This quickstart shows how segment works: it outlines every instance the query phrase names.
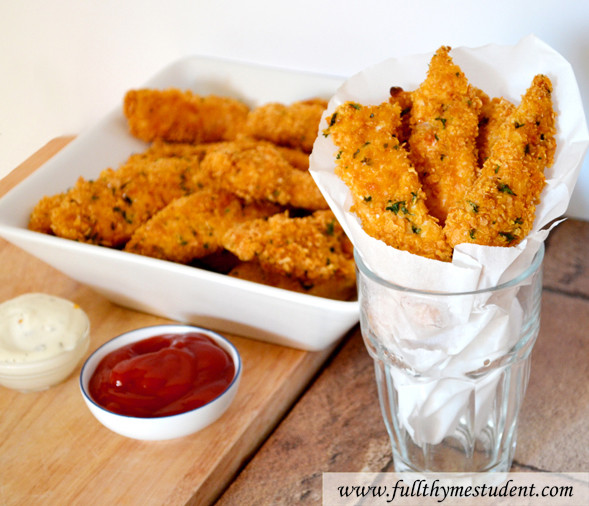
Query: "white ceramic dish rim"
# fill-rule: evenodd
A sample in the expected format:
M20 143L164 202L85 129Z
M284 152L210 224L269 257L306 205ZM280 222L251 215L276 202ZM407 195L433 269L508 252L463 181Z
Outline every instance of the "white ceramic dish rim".
M359 314L357 301L337 301L279 289L188 266L67 240L30 231L26 227L29 211L42 195L64 191L63 181L66 176L71 185L80 176L91 177L106 167L121 163L124 159L120 153L145 149L146 145L129 135L119 106L94 127L77 138L31 175L0 199L0 235L6 239L82 283L87 284L117 304L176 320L310 351L325 349L340 338L357 323ZM220 82L229 95L241 95L240 85L249 87L242 98L251 105L273 100L286 102L318 95L329 96L341 82L341 78L271 68L205 57L188 57L172 63L144 85L154 87L183 86L197 78L202 80L204 92L214 93ZM174 277L176 283L185 276L186 282L235 292L244 297L256 297L256 305L271 303L272 310L256 316L249 315L254 307L242 304L226 321L217 314L199 314L196 318L170 307L161 309L149 301L118 292L115 286L107 286L91 272L76 264L75 255L81 255L77 262L101 262L107 267L120 265L142 270L153 269L158 275ZM77 158L88 159L86 164L69 168ZM257 95L260 82L268 95L261 98ZM277 318L276 303L281 305L283 319ZM219 300L226 300L226 294L219 294ZM69 175L62 174L68 168Z
M171 420L193 416L215 403L219 403L222 399L233 392L241 378L243 368L241 356L233 343L227 338L212 330L191 325L177 324L163 324L137 328L114 337L96 348L84 362L79 377L79 387L85 402L90 403L97 409L113 419L119 418L127 420L133 420L136 424L153 425L158 421ZM234 375L230 383L222 393L207 403L192 410L177 414L158 417L136 417L115 413L106 409L95 401L88 392L88 385L93 373L100 362L107 354L125 345L162 334L180 334L185 332L198 332L210 337L230 355L235 367ZM224 412L220 412L219 416Z

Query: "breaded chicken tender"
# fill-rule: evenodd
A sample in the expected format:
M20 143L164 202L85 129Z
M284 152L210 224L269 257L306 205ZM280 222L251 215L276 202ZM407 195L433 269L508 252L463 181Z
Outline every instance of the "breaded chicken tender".
M247 202L258 201L266 201L281 205L310 210L326 209L328 206L320 191L309 172L296 169L288 163L275 146L265 142L243 140L223 144L207 153L202 162L202 169L208 176L211 181L215 181L221 188L234 193Z
M237 278L292 291L337 300L352 300L356 294L356 287L355 278L339 276L333 276L325 280L318 280L314 282L306 282L290 276L272 271L265 271L257 261L241 263L229 271L228 275Z
M144 151L142 155L150 159L155 160L159 158L195 158L201 161L207 153L209 151L217 147L222 143L210 143L196 144L186 143L168 142L157 139Z
M53 235L53 231L51 227L51 213L53 209L60 205L66 193L60 193L52 196L44 196L37 204L32 211L29 219L28 228L33 231Z
M243 131L244 135L260 140L267 140L279 146L294 148L310 153L317 135L322 114L327 106L327 101L320 99L311 99L293 103L289 105L275 102L262 105L250 111Z
M248 115L249 107L240 101L232 98L213 95L202 96L186 91L171 88L166 90L145 89L129 90L124 97L123 110L132 135L149 143L157 139L171 142L182 142L195 144L221 141L234 139L243 126Z
M264 271L286 275L306 283L314 283L318 281L330 279L334 276L348 280L355 279L355 268L352 245L331 211L323 210L302 218L290 217L288 212L277 214L266 220L262 219L250 221L231 228L223 238L223 246L243 261L257 261Z
M197 158L178 158L172 157L153 159L143 155L132 156L117 170L105 169L96 180L87 180L80 178L50 213L51 229L56 236L78 241L118 248L123 246L137 228L173 200L194 191L198 186L198 175L199 163Z
M303 151L298 149L279 146L274 145L285 160L295 168L306 172L309 168L309 154Z
M353 197L352 211L357 215L365 232L395 248L431 258L446 261L451 259L452 251L445 240L443 232L435 217L431 216L426 205L426 196L422 189L418 174L412 166L407 153L395 135L401 124L401 109L399 105L386 102L377 106L363 106L349 102L339 106L329 120L329 126L325 131L325 135L331 135L339 151L336 156L336 173L349 188Z
M123 250L130 252L175 262L187 264L194 260L217 252L222 249L220 240L230 227L248 220L270 216L278 211L277 206L253 204L247 205L235 195L225 191L209 188L205 188L174 200L135 231Z
M467 78L458 66L453 63L449 54L450 48L444 45L432 57L426 79L412 94L410 149L410 158L420 176L430 212L443 224L449 210L473 182L477 171L477 161L476 142L478 132L479 114L482 103L476 91L468 82Z
M537 75L523 97L520 104L501 126L496 140L476 182L455 208L450 211L444 229L451 246L467 242L491 246L512 246L518 244L532 229L535 213L535 207L545 184L544 169L552 165L556 148L555 133L555 116L552 105L551 93L552 87L549 77Z
M388 101L392 104L398 104L401 109L401 124L397 131L397 136L400 142L403 143L408 142L411 131L411 117L412 103L413 101L411 92L403 90L403 88L396 86L392 86L389 91L390 96Z
M499 138L501 126L515 109L515 105L509 101L503 98L494 98L490 99L487 97L483 101L483 106L480 113L479 124L479 132L477 140L478 160L478 164L481 168L491 152L491 148Z

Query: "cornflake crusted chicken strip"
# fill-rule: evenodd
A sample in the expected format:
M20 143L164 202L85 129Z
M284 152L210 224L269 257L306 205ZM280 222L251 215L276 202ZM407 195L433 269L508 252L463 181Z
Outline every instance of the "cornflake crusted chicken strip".
M53 231L51 227L51 212L60 205L65 196L65 192L50 196L44 196L37 204L30 215L28 227L30 230L42 233L53 235Z
M397 136L400 142L403 143L408 142L411 131L411 127L410 123L411 119L412 101L412 93L404 90L400 87L394 86L389 89L390 96L388 101L392 104L398 104L401 109L401 124L398 129Z
M256 260L265 271L287 275L307 283L330 279L334 276L346 279L355 279L355 269L352 246L332 212L327 209L302 218L291 218L288 212L275 215L266 220L258 219L231 228L223 238L223 246L244 262Z
M339 151L336 156L336 173L349 188L353 197L352 211L358 216L366 233L395 248L442 261L450 261L453 252L445 240L442 229L435 218L429 214L417 172L412 166L407 153L395 135L401 123L401 109L398 104L384 103L377 106L364 106L349 102L339 106L329 120L329 126L323 135L331 135Z
M208 153L202 161L202 169L212 181L216 181L223 189L233 192L248 202L255 201L267 201L281 205L310 210L326 209L329 207L309 172L294 168L275 147L268 143L245 140L225 143Z
M300 149L307 153L311 153L318 130L322 114L327 106L327 101L320 99L311 99L309 100L296 102L289 105L278 103L270 103L262 105L252 110L249 114L243 131L244 135L260 140L266 140L281 146Z
M171 88L165 90L143 89L128 91L124 97L123 110L132 134L139 139L149 142L159 139L170 142L187 142L196 144L234 139L245 123L249 110L248 106L236 99L214 95L202 96L186 91Z
M535 213L535 207L545 184L544 169L552 165L556 148L555 133L555 114L553 110L551 95L552 86L549 78L543 75L537 75L523 97L521 103L502 125L498 134L498 139L492 147L490 155L484 164L482 170L473 187L449 214L444 229L451 246L467 242L491 246L512 246L518 244L532 229Z
M272 205L246 204L233 194L220 190L205 188L173 201L136 230L124 249L130 252L180 263L187 264L194 260L219 251L222 247L220 241L228 229L236 224L252 219L270 216L278 211L277 207Z
M159 158L154 160L144 155L134 155L117 170L105 169L96 180L86 180L82 178L64 195L59 204L50 213L51 229L56 236L78 241L118 248L123 246L130 238L134 231L154 214L173 200L195 190L198 186L199 163L197 158Z
M515 105L503 98L498 98L488 99L483 101L483 105L479 122L479 133L477 141L478 157L478 163L481 168L491 153L491 148L499 138L501 126L515 109Z
M432 57L426 79L412 94L411 123L411 134L409 140L411 161L420 175L424 190L428 197L428 209L443 225L450 207L460 198L474 181L477 170L476 140L478 132L479 114L482 104L476 90L470 85L461 69L454 63L449 55L450 47L444 45Z

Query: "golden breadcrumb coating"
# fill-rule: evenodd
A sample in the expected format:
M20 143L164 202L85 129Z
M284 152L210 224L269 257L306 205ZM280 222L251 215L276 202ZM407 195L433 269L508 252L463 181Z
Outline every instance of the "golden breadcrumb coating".
M243 131L244 135L261 140L266 140L280 146L299 149L307 153L311 152L317 135L322 114L327 106L327 101L319 99L313 99L296 102L288 105L276 102L264 104L250 111Z
M444 45L432 57L426 79L412 94L410 149L410 158L420 176L424 190L428 198L427 203L430 211L443 225L450 207L463 196L467 188L473 183L477 170L476 140L478 131L479 113L482 103L475 89L469 85L466 77L459 67L454 64L449 54L450 48Z
M122 247L138 227L174 199L189 193L197 188L199 163L197 158L161 158L154 160L144 155L133 156L117 170L109 169L103 170L96 180L86 180L80 177L76 184L69 190L50 214L51 228L54 234L64 238L116 248Z
M394 86L389 89L390 96L388 101L392 104L397 104L401 109L401 122L400 126L397 130L397 136L400 142L403 143L408 142L411 131L411 127L410 120L411 122L412 99L412 92L403 90L401 87Z
M442 229L426 206L426 196L422 189L417 172L412 166L407 153L395 135L401 124L401 109L399 105L386 102L377 106L364 106L349 102L339 106L329 120L329 126L325 131L325 135L331 135L338 149L335 172L349 188L353 197L352 211L358 216L366 233L395 248L431 258L446 261L451 259L452 250L445 241Z
M277 148L269 143L246 140L225 143L207 153L202 162L202 169L212 181L216 181L221 188L234 193L246 201L267 201L281 205L310 210L326 209L329 207L309 172L296 169L288 163Z
M512 112L515 110L515 105L506 99L497 97L483 101L483 106L481 110L479 122L479 132L477 140L478 160L479 167L482 167L487 158L490 156L491 148L499 138L501 126Z
M223 246L243 261L257 260L264 271L284 274L305 282L312 282L329 279L334 276L342 277L349 280L355 277L355 268L352 245L331 211L323 209L305 217L290 217L288 212L277 214L267 219L253 220L231 228L223 238Z
M182 158L195 158L201 161L207 153L207 152L219 146L221 142L206 143L200 144L169 142L157 139L143 152L143 156L155 160L159 158L175 157Z
M53 231L51 227L51 213L53 209L60 205L66 193L60 193L52 196L44 196L36 205L31 213L28 225L28 228L33 231L53 235Z
M325 280L317 280L313 282L306 282L285 274L264 270L260 264L256 261L241 263L229 271L228 275L233 277L288 290L315 296L337 300L352 300L356 294L356 285L355 278L335 275Z
M450 211L444 229L451 246L467 242L492 246L512 246L518 244L532 229L535 213L535 207L539 201L541 192L545 184L544 169L552 165L556 148L555 135L555 116L552 105L551 93L552 87L549 77L537 75L518 106L501 126L490 152L474 185L456 207Z
M309 154L299 149L293 148L284 147L275 145L275 147L286 161L290 164L295 168L306 172L309 168Z
M250 108L240 101L232 98L212 95L202 96L195 94L188 90L180 90L172 88L164 90L146 89L129 90L124 97L123 110L133 136L148 142L160 139L170 142L187 142L196 144L234 139L243 126Z
M270 205L246 204L233 194L218 189L204 188L189 195L178 198L157 213L135 231L124 249L125 251L185 264L216 252L223 248L219 242L228 229L236 224L255 218L267 217L277 212L278 207Z

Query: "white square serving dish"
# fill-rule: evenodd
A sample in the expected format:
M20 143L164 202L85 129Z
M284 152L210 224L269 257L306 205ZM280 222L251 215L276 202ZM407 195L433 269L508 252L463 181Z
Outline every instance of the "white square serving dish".
M63 191L73 185L79 176L92 179L107 167L116 168L133 153L143 150L148 146L130 135L122 110L122 103L94 127L80 136L0 199L0 236L76 280L89 286L115 303L126 307L180 321L261 340L311 351L324 349L336 342L359 320L358 303L326 299L271 287L196 268L107 248L80 243L27 230L29 214L41 197ZM202 57L189 57L173 63L140 87L189 89L201 95L215 94L239 98L252 107L272 101L287 103L312 97L330 98L341 83L341 79Z

